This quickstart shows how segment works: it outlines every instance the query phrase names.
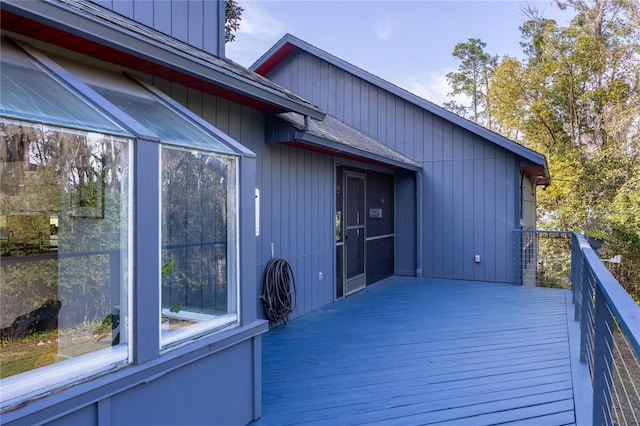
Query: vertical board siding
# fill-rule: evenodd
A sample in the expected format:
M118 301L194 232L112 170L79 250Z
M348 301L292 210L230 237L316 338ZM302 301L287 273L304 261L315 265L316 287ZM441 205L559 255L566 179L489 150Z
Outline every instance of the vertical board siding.
M485 240L485 203L484 184L483 179L486 160L479 158L473 160L474 167L473 182L473 256L480 255L481 259L481 263L475 263L473 257L464 260L473 262L474 280L484 280L486 259Z
M395 259L395 273L399 275L414 275L416 270L416 257L411 255L416 249L416 240L414 232L416 228L416 180L413 173L405 172L396 173L395 179L396 183L395 187L396 191L395 196L395 240L396 244L394 257Z
M204 15L204 1L189 0L188 5L187 17L188 21L187 30L187 40L190 45L200 49L203 49L204 31L205 26L202 18ZM215 26L209 25L210 28Z
M219 49L225 45L221 42L224 35L223 29L219 32L217 22L223 23L224 18L221 14L220 0L147 0L143 1L125 0L93 0L93 2L128 18L175 38L196 48L201 49L218 56L224 56L224 52Z
M182 41L188 42L189 17L188 12L189 7L187 1L177 1L173 0L171 3L171 31L170 35Z
M464 250L464 198L459 196L453 196L453 231L452 235L453 247L453 253L458 257ZM464 175L464 165L462 161L453 161L453 186L452 190L454 194L461 194L465 192ZM455 261L452 279L462 279L464 276L464 272Z
M462 258L458 261L463 270L463 277L469 279L473 279L474 271L473 257L475 249L474 236L473 230L475 225L473 221L475 214L474 207L474 160L468 156L468 150L465 149L463 163L464 170L463 171L464 188L462 194L457 194L457 196L463 197L463 245ZM466 147L468 145L467 141L471 139L471 135L465 134L463 138Z
M262 280L266 266L271 258L271 243L274 247L274 257L285 259L291 264L298 287L298 296L296 308L290 318L303 315L333 301L334 277L334 206L326 201L334 198L333 183L334 164L330 156L277 144L265 144L265 119L261 112L159 79L154 79L154 85L165 92L216 127L256 153L256 184L260 192L260 234L257 238L257 270L258 292L262 295ZM263 315L262 307L257 301L259 316ZM323 272L323 280L319 279L319 272Z
M157 30L166 34L171 34L171 20L172 16L171 11L172 7L171 2L167 1L157 1L155 2L141 2L143 3L147 3L151 6L153 10L152 21L151 25ZM146 19L142 17L138 19Z
M134 6L132 1L120 1L114 0L112 3L113 11L114 11L129 18L135 19L135 16L133 16Z
M154 5L152 2L146 1L141 2L136 0L133 4L133 16L135 16L138 22L139 22L150 27L154 27Z
M303 51L296 51L271 70L267 77L302 96L334 116L394 149L420 162L423 168L423 268L425 277L513 282L510 235L517 223L518 209L514 191L514 176L518 169L514 165L515 156L494 144L336 66ZM402 236L409 232L408 226L415 226L415 220L398 224L397 233ZM403 253L397 246L396 269L402 269L403 257L410 257L412 253ZM481 262L476 264L473 257L477 254L481 256ZM402 209L399 203L397 213ZM300 77L306 72L307 78Z

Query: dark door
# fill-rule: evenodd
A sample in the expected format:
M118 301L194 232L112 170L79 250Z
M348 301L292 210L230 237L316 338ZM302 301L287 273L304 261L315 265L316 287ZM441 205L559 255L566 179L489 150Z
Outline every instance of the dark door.
M344 272L346 276L345 285L345 294L349 294L366 287L365 265L366 261L365 245L366 231L365 198L365 176L359 173L345 172L345 238L344 247L345 265Z

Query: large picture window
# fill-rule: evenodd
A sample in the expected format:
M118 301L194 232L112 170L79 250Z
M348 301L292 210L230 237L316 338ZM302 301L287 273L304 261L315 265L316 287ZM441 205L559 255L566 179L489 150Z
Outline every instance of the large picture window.
M159 253L161 260L161 309L159 321L162 349L184 342L194 337L237 323L238 309L238 266L237 257L238 183L237 156L209 126L190 117L187 112L155 90L124 76L103 78L96 72L84 73L78 70L78 74L97 92L144 127L148 133L158 138L161 145L161 239Z
M55 62L32 49L27 56L17 45L2 40L0 107L0 363L0 410L101 372L125 365L142 351L147 357L160 356L161 351L238 324L239 301L238 242L239 157L235 142L157 90L132 77L57 58ZM157 255L158 264L135 263L133 248ZM132 313L132 306L139 306L148 300L160 301L147 310L139 309L137 318ZM142 207L140 198L134 200L134 189L154 200ZM151 214L152 227L139 226Z
M237 321L237 230L236 219L237 215L236 158L228 155L177 148L165 147L162 151L162 274L161 298L162 302L162 341L165 346L201 331L232 324Z
M0 193L0 314L2 349L0 353L0 371L3 379L17 377L13 386L3 380L3 399L8 398L7 392L19 394L21 389L29 384L29 375L16 375L59 363L74 365L67 373L72 376L83 373L82 362L90 370L96 368L94 361L101 356L107 355L110 363L127 359L127 333L123 324L127 322L129 235L129 141L121 137L12 120L2 118L0 125L1 144ZM34 379L41 388L47 384L42 372Z

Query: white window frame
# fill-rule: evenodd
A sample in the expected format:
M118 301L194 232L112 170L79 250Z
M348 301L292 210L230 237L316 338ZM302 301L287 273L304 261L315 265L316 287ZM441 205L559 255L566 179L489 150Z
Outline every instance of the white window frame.
M120 284L121 300L126 300L127 308L125 315L120 316L120 332L127 335L123 339L127 344L94 351L66 360L53 363L4 378L0 380L1 389L0 396L0 410L24 400L48 393L55 389L90 376L128 364L133 360L133 347L132 343L133 329L131 322L133 311L132 295L133 277L130 269L133 264L133 150L134 139L129 138L127 145L129 163L127 169L128 173L127 180L130 184L127 195L127 240L126 244L127 258L126 282ZM3 117L3 121L36 125L41 125L63 130L77 131L78 130L42 122L31 122ZM121 136L116 137L126 139ZM87 132L91 130L82 130Z
M236 187L235 195L232 201L227 203L228 213L227 218L233 218L233 235L227 235L227 270L228 276L227 283L233 283L234 291L228 293L228 306L235 306L235 312L217 316L185 311L174 313L167 309L162 307L162 279L159 280L158 287L160 303L159 333L160 339L160 349L161 353L180 347L198 338L232 327L239 325L240 314L240 277L239 246L238 242L240 237L239 218L240 177L239 172L240 160L239 156L213 151L207 151L200 148L190 148L161 144L160 157L160 164L162 164L162 152L166 149L172 149L203 153L209 155L220 155L226 157L233 157L236 164L234 176ZM162 315L172 318L198 321L195 324L168 332L163 333ZM163 249L158 250L159 263L162 264L161 254ZM162 193L160 193L160 205L158 209L162 210ZM162 235L162 223L157 235ZM159 182L162 176L158 176ZM231 248L229 242L233 244Z

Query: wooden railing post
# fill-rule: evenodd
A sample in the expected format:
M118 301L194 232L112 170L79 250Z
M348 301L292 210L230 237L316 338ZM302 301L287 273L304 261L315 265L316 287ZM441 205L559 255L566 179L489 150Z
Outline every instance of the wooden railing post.
M611 425L612 418L611 413L612 370L613 326L613 316L607 305L607 302L599 285L595 285L595 324L594 347L593 390L593 425Z

